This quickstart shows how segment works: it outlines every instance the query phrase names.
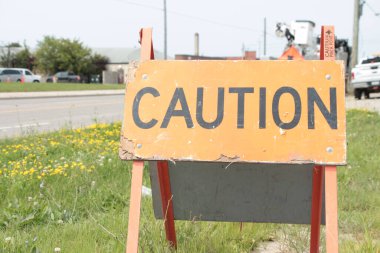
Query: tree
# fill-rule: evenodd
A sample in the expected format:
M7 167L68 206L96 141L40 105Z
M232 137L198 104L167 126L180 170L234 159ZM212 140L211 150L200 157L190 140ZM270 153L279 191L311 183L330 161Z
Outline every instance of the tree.
M77 40L63 39L57 39L47 35L38 45L36 53L36 63L39 70L47 74L53 74L60 71L72 71L82 76L85 80L89 81L92 75L101 75L103 70L105 70L109 60L107 57L97 54L92 55L91 50L83 45L82 43Z
M37 67L43 72L47 74L52 74L61 71L66 71L70 70L78 74L86 73L91 64L91 50L83 45L82 43L77 40L63 39L57 39L53 37L49 36L45 36L43 40L38 43L36 54L36 59Z
M93 75L101 75L103 70L107 69L106 68L106 66L109 62L109 61L108 57L96 53L90 56L90 64L86 70L84 74Z
M86 70L83 73L87 82L90 82L91 80L91 75L100 75L98 76L102 77L102 71L106 69L106 65L110 62L109 61L108 57L96 53L93 55L91 55L90 60L90 64Z
M30 52L29 48L25 45L24 44L24 49L15 54L12 65L14 67L22 68L26 68L32 70L34 69L35 65L35 59L34 55Z
M21 45L17 42L13 42L1 47L0 56L0 65L4 67L13 67L13 63L17 49L21 48Z
M101 75L102 73L102 71L106 70L106 66L109 64L109 60L108 57L99 54L95 54L91 56L92 72L92 74L96 74Z

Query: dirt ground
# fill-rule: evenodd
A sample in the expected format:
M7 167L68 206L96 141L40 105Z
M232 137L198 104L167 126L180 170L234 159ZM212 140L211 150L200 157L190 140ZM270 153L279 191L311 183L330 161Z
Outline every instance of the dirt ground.
M357 100L352 96L347 96L346 99L346 109L364 109L372 111L377 111L380 115L380 93L374 93L370 94L370 99L365 99Z

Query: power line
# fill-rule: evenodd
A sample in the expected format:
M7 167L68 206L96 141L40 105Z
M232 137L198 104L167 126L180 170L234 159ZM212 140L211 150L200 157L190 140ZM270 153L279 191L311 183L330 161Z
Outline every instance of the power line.
M380 17L380 13L375 11L375 9L369 4L367 3L369 2L364 2L371 11L372 11L375 16Z
M247 27L235 25L233 24L229 24L213 20L196 16L190 15L176 11L167 11L169 12L173 14L174 14L191 19L202 21L208 23L226 27L234 28L244 30L256 32L260 32L260 31Z
M170 13L187 18L204 22L216 25L227 27L243 30L245 30L255 32L262 32L258 30L257 30L247 27L231 24L226 23L213 20L201 17L195 16L180 12L172 10L167 10L168 13ZM151 9L159 11L163 11L163 8L161 7L154 6L140 3L131 1L121 0L113 0L122 3L129 4L137 6Z
M136 2L121 0L112 0L114 1L127 4L133 5L146 8L160 11L163 11L163 8L155 6L144 4Z

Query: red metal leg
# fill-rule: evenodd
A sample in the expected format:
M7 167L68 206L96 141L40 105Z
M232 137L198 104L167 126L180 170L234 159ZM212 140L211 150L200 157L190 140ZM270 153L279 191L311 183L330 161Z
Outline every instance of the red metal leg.
M320 231L321 218L322 204L322 191L324 170L324 166L314 166L313 171L312 194L311 220L311 225L310 248L310 253L319 253Z
M133 161L132 174L131 186L130 201L129 214L128 229L127 240L126 253L137 253L138 251L139 228L140 218L141 197L142 187L143 174L144 162L142 161Z
M326 213L326 253L338 253L338 216L337 193L337 175L336 166L325 166L325 191Z
M160 189L162 205L162 210L165 224L166 238L169 242L171 246L177 249L177 244L175 228L174 219L174 215L172 202L172 196L170 184L169 170L168 161L158 161L157 164L158 172L158 176Z

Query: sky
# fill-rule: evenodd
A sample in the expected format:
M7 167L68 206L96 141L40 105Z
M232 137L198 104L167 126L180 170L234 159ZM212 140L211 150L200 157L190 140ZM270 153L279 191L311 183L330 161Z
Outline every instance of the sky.
M352 40L353 22L353 10L354 0L289 0L285 1L263 0L259 1L249 0L193 0L189 1L181 0L167 0L168 38L168 55L172 57L176 54L194 54L194 33L198 32L200 37L200 54L208 56L241 56L243 47L247 50L256 50L259 56L263 55L263 42L264 18L267 18L267 56L280 56L286 44L286 39L275 37L275 26L277 22L284 22L289 23L294 20L310 20L316 23L315 34L320 33L320 25L334 25L337 38ZM0 24L1 29L0 46L13 42L26 43L30 48L35 48L45 35L50 35L59 38L77 39L90 48L101 47L138 47L138 32L141 27L153 27L153 41L155 49L163 51L164 37L163 0L0 0ZM359 58L372 55L380 52L380 15L376 16L375 13L380 13L380 0L366 0L360 22Z

